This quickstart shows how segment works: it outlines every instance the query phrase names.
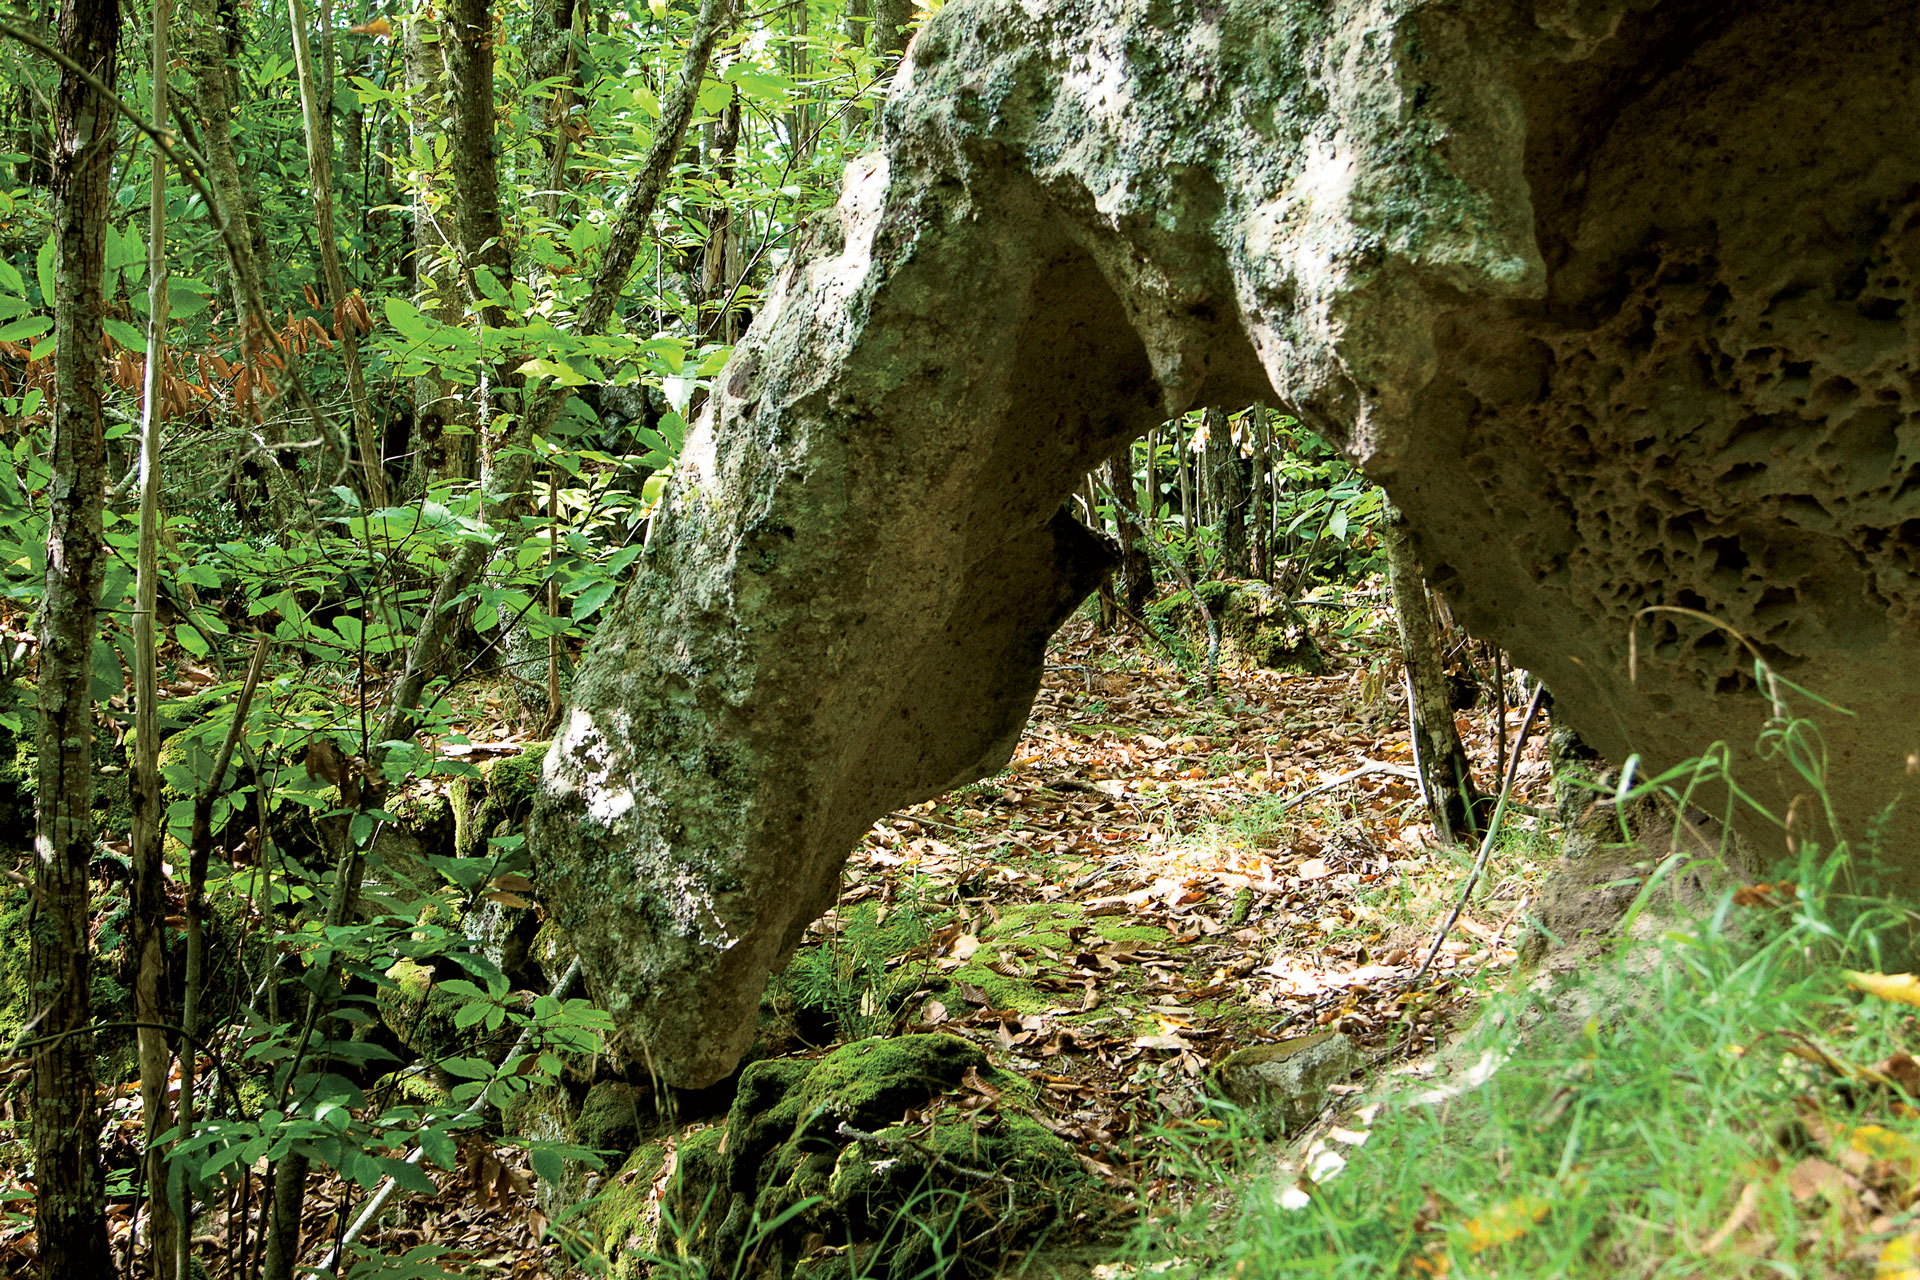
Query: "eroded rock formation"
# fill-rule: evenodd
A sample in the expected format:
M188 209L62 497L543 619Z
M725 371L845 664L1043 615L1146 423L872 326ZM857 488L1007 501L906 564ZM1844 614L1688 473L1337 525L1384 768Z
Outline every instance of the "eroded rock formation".
M697 1085L725 1074L749 1043L761 984L832 897L844 855L871 820L1002 765L1036 689L1044 640L1106 568L1108 552L1059 507L1086 470L1148 425L1196 405L1270 401L1316 422L1388 486L1460 617L1547 678L1565 715L1602 751L1668 764L1718 738L1749 743L1761 719L1737 640L1681 614L1658 615L1643 631L1638 682L1625 671L1630 620L1643 606L1678 605L1722 618L1783 670L1861 713L1827 726L1843 804L1861 813L1896 793L1920 722L1920 678L1911 651L1920 524L1913 291L1920 260L1920 29L1898 3L1326 0L954 0L920 33L884 113L881 149L851 166L840 205L813 225L712 395L633 585L594 643L549 759L533 840L550 906L578 943L591 984L668 1080Z

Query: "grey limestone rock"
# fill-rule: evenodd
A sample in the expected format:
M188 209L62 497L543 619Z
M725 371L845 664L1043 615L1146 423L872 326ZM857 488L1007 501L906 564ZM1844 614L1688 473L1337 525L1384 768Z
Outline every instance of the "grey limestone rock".
M1361 1064L1361 1057L1349 1037L1337 1032L1321 1032L1237 1050L1214 1065L1211 1076L1222 1094L1264 1125L1270 1136L1295 1133L1312 1123L1327 1102L1330 1086L1343 1080Z
M591 986L667 1080L695 1086L727 1074L752 1039L759 988L833 896L844 855L874 818L1002 766L1035 693L1045 639L1104 572L1110 551L1060 511L1086 470L1149 425L1197 405L1267 401L1304 416L1388 486L1458 617L1548 681L1559 712L1604 754L1667 766L1717 739L1749 744L1763 716L1739 633L1784 672L1862 713L1826 726L1843 811L1865 813L1896 794L1920 729L1920 669L1910 659L1920 616L1920 373L1913 288L1920 265L1920 27L1895 0L954 0L920 32L883 111L879 149L850 166L839 206L810 224L695 428L634 582L595 639L550 752L531 835L550 909L577 944ZM1754 790L1779 803L1795 784L1755 769ZM1634 620L1642 627L1638 680L1625 667Z

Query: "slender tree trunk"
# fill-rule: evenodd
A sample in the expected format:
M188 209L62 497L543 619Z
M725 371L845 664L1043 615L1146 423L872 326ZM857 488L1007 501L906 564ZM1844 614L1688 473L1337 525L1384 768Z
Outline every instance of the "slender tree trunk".
M1253 454L1252 461L1251 500L1249 514L1249 559L1250 575L1271 582L1270 556L1266 538L1267 524L1267 484L1271 437L1267 409L1263 406L1255 406L1251 411L1251 419Z
M146 1154L150 1244L157 1280L170 1280L175 1274L177 1229L163 1149L154 1139L172 1125L167 1089L172 1057L161 1025L170 1019L165 989L168 967L165 937L166 901L162 864L155 616L157 605L161 425L164 418L164 376L169 293L165 246L167 164L156 148L151 157L148 239L149 307L139 463L140 499L136 565L135 644L135 725L130 762L132 879L129 935L137 961L135 1004L137 1019L146 1024L137 1030ZM167 93L169 0L154 0L151 33L151 116L155 121L167 119Z
M788 73L797 87L803 85L810 74L809 37L809 0L792 0L788 9L791 38L787 50ZM812 126L811 110L802 91L787 112L786 120L793 165L803 164L810 149Z
M508 320L500 305L483 301L475 273L484 266L502 288L511 281L512 259L504 234L499 198L495 116L492 0L451 0L442 37L449 84L448 119L456 233L461 253L461 272L485 326L502 328Z
M39 1274L46 1280L110 1276L93 1075L90 994L90 865L95 838L91 807L94 773L91 683L96 603L105 557L102 539L105 474L102 370L105 243L116 119L113 109L86 80L63 70L57 89L53 153L55 272L55 394L45 591L39 620L36 861L29 959L32 1049L33 1146ZM59 19L58 48L110 89L115 85L121 22L119 0L68 0Z
M889 65L903 54L910 38L910 26L917 8L916 0L874 0L870 51L876 60Z
M1108 463L1107 488L1113 501L1117 531L1122 545L1122 558L1118 576L1118 595L1124 605L1138 615L1155 594L1151 559L1141 544L1144 535L1137 512L1131 505L1135 499L1135 488L1131 472L1131 444L1123 446Z
M306 135L311 190L315 208L316 235L335 339L340 345L345 370L355 446L358 453L364 494L371 506L382 509L388 505L382 442L375 437L358 346L358 329L348 303L348 290L340 261L334 227L331 109L323 95L322 80L314 68L306 29L307 17L303 0L288 0L290 27Z
M1173 423L1175 435L1179 487L1187 556L1191 557L1196 518L1195 513L1196 494L1194 485L1193 464L1190 441L1184 434L1184 418Z
M43 189L50 187L52 179L50 156L50 122L41 90L29 77L23 76L15 91L16 126L12 136L12 150L21 157L14 165L15 181L22 185ZM50 10L43 5L22 5L14 21L42 40L46 40L47 16Z
M1454 722L1433 613L1426 592L1423 575L1404 520L1397 508L1389 508L1382 523L1391 590L1404 651L1410 689L1411 733L1423 790L1436 831L1444 840L1455 841L1473 832L1480 799L1474 786L1471 768Z
M738 342L740 328L737 311L728 304L740 274L740 236L730 205L742 120L740 95L736 88L715 130L712 149L716 187L722 198L713 209L702 265L701 331L705 335L712 335L729 344Z

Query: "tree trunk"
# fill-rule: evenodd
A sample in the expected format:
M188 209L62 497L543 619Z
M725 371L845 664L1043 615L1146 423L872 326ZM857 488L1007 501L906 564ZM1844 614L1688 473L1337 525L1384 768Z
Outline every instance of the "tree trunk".
M909 27L916 11L916 0L874 0L870 51L876 60L889 65L901 57L909 41Z
M703 256L700 306L702 334L730 344L738 342L741 328L738 311L729 305L741 271L740 236L730 204L742 123L741 99L736 87L714 133L711 157L721 201L714 206Z
M512 258L504 236L499 200L497 147L496 149L492 0L450 0L442 41L449 83L448 133L456 232L461 254L461 272L486 326L504 327L508 319L500 305L484 301L474 273L485 266L500 288L511 282Z
M809 37L809 0L794 0L789 7L791 37L787 51L788 72L797 87L802 85L810 74ZM797 168L803 165L811 148L812 136L812 113L804 92L796 93L796 101L787 109L786 122L793 165Z
M412 492L424 493L436 482L477 479L478 473L471 404L434 371L413 380L414 424L410 439ZM442 175L429 172L414 192L412 201L413 281L422 311L444 324L458 325L464 312L450 217L444 199L434 198ZM427 162L445 115L446 78L438 25L423 15L405 19L403 53L406 80L413 105L410 128L411 149L416 161Z
M1247 503L1246 462L1234 440L1231 422L1225 411L1210 407L1206 412L1207 434L1205 456L1208 484L1214 496L1217 514L1215 521L1223 573L1228 577L1241 578L1247 576L1249 564L1246 513Z
M1410 690L1410 727L1422 787L1434 827L1443 840L1455 841L1473 832L1480 799L1474 785L1470 766L1455 725L1433 613L1425 589L1423 572L1412 547L1405 520L1396 508L1389 508L1383 521L1383 536L1388 560L1390 585L1404 652Z
M1134 507L1135 496L1131 470L1131 447L1129 443L1108 462L1107 488L1114 507L1117 536L1121 542L1122 558L1117 577L1117 593L1124 605L1135 614L1141 613L1155 594L1151 559L1141 543L1145 535Z
M32 1004L33 1147L39 1271L44 1280L111 1275L105 1223L90 1031L90 863L94 845L92 655L96 632L95 606L105 559L102 537L105 474L102 372L105 242L117 117L103 94L74 73L63 70L56 95L53 158L55 266L55 393L45 591L39 622L35 910L30 929L29 988ZM119 0L69 0L61 15L57 44L64 54L110 89L114 88L121 21Z
M1271 442L1267 408L1256 405L1251 411L1252 447L1248 546L1250 576L1271 581L1270 557L1267 542L1267 492L1269 455Z
M331 107L324 84L330 83L330 75L322 79L313 65L307 33L307 18L303 0L289 0L289 20L308 151L310 184L315 211L315 229L334 336L341 349L364 496L371 507L384 509L388 502L382 442L375 437L359 352L357 322L348 307L348 290L340 261L334 226Z
M167 996L166 898L162 860L162 821L155 623L160 529L160 458L169 291L165 246L167 163L157 148L151 153L148 222L148 316L139 466L140 499L136 567L136 602L131 624L135 634L135 726L130 753L132 883L129 914L131 950L136 959L135 1002L139 1059L149 1214L148 1239L158 1280L175 1277L177 1224L163 1147L154 1140L172 1124L167 1090L172 1057L162 1025L170 1020ZM151 117L167 119L169 0L154 0L151 30Z

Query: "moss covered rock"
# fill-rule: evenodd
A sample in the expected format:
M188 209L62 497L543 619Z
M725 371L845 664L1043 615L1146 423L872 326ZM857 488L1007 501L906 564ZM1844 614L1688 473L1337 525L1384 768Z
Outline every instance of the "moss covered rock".
M475 997L447 992L435 982L432 968L405 959L386 971L392 985L382 986L375 999L378 1016L403 1047L432 1063L450 1056L469 1056L491 1061L499 1061L514 1040L515 1029L504 1021L490 1029L485 1019L464 1027L459 1024L459 1014ZM437 1074L435 1080L445 1088L452 1082Z
M1255 580L1226 580L1198 584L1197 591L1218 624L1220 636L1220 660L1222 665L1316 674L1325 672L1325 660L1309 629L1306 619L1267 583ZM1151 606L1150 614L1175 630L1197 655L1204 655L1208 642L1206 620L1190 592L1183 590Z
M452 783L448 795L454 824L453 851L460 857L485 857L490 838L518 834L530 813L538 789L546 742L531 743L522 753L481 761L477 766L478 776L459 778Z
M856 1041L814 1061L768 1060L746 1067L725 1126L681 1143L672 1175L659 1188L660 1220L675 1225L672 1250L698 1260L712 1274L733 1274L737 1262L752 1253L754 1274L785 1280L859 1274L877 1279L995 1275L1004 1259L1057 1221L1091 1185L1067 1146L1033 1119L1012 1109L1023 1082L993 1069L982 1051L955 1036L917 1035ZM634 1218L625 1196L611 1198L602 1225Z

